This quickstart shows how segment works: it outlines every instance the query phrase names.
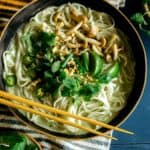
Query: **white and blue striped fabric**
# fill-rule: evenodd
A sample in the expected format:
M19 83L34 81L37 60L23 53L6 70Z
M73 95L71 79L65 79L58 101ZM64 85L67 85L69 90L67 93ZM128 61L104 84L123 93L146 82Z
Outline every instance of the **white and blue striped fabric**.
M5 129L6 130L11 130L20 131L34 138L38 141L41 146L42 146L43 150L109 150L110 146L111 140L101 137L92 138L87 140L80 140L70 141L72 140L67 141L58 139L51 139L41 134L36 131L25 125L14 117L7 107L0 105L0 131Z

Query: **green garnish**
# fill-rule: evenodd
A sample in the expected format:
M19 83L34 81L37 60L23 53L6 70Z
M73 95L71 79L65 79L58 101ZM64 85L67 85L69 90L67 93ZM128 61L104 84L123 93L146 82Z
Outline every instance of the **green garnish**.
M70 54L63 63L62 66L62 68L65 68L70 60L72 59L73 55L74 54Z
M98 55L96 53L92 52L91 54L90 52L90 70L93 76L96 76L100 74L103 66L103 62L102 58Z
M52 33L50 34L46 32L42 32L44 31L38 33L38 34L31 36L32 46L32 50L36 52L37 52L41 50L47 51L52 49L51 48L55 45L55 36L56 38L55 34Z
M53 55L49 52L48 52L44 55L44 59L48 60L49 62L51 60L52 56Z
M53 77L51 73L50 74L50 70L49 72L48 70L44 72L44 79L47 80L54 78Z
M38 149L37 145L33 144L27 137L21 134L14 132L1 132L0 137L0 150L38 150Z
M57 60L59 61L56 61L52 64L51 69L52 72L54 73L58 71L60 67L61 63L61 61Z
M65 71L61 71L59 75L59 79L60 81L64 80L67 76L66 72Z
M32 44L31 37L30 33L26 33L22 38L22 39L27 46L27 50L28 52L31 56L34 55L33 52Z
M112 66L106 71L105 70L105 74L104 72L101 76L100 74L99 81L101 83L108 83L114 78L118 76L120 71L120 66L118 62L117 62Z
M79 58L74 58L75 61L77 65L78 69L81 74L85 74L87 72L85 68L82 64L82 63Z
M118 62L116 62L111 68L110 66L110 70L109 68L107 74L112 78L113 78L117 77L120 71L120 66Z
M4 80L5 84L10 87L14 86L15 84L16 86L16 76L14 75L7 75Z
M81 54L81 57L82 65L85 69L86 72L88 72L89 68L89 53L87 52L85 52Z
M40 38L42 42L42 48L43 46L46 50L47 47L51 47L55 45L55 36L56 38L55 34L49 34L46 32L41 32L40 34Z
M42 31L37 33L26 35L24 38L28 48L27 53L22 57L24 58L22 62L27 71L28 75L34 83L37 79L37 84L35 88L35 96L40 99L47 95L51 94L51 96L55 99L57 95L66 96L73 96L76 100L76 96L83 100L88 101L100 91L101 83L108 83L114 78L118 76L120 70L120 66L118 62L117 62L103 73L101 73L103 69L103 65L104 61L103 58L93 51L85 51L79 56L73 54L73 52L66 56L62 56L65 58L62 61L61 55L55 55L53 49L56 43L55 39L55 35L52 33L47 33ZM13 85L15 83L9 83L9 86Z
M26 55L23 57L23 63L26 65L30 65L32 63L34 58L32 56Z
M43 88L38 88L35 93L35 96L40 99L41 98L44 96L44 92Z
M134 13L136 14L132 15L131 19L138 24L147 24L147 22L146 22L142 13Z
M29 69L28 70L28 75L31 79L35 79L37 75L35 69L34 71L34 67L33 69L31 68Z
M135 22L133 23L136 23L142 31L146 33L146 34L150 36L150 0L142 0L142 4L140 5L142 5L144 9L143 10L145 11L138 12L134 14L131 16L131 20Z
M64 80L63 81L63 85L62 83L63 87L62 92L62 96L72 96L79 90L80 86L79 81L76 79L72 77L69 77Z
M90 83L83 85L82 88L81 87L79 94L80 92L80 95L85 97L85 101L90 101L91 97L97 94L100 90L100 85L99 84L95 84Z

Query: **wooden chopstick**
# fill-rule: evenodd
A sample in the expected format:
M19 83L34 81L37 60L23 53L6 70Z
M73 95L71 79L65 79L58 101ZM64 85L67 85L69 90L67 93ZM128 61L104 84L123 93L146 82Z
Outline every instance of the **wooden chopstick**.
M17 1L19 0L0 0L0 2L6 4L19 6L23 6L27 4L27 2Z
M6 16L6 18L10 17L14 14L10 12L0 11L0 16Z
M85 117L80 116L72 114L68 112L58 109L52 107L39 103L32 100L29 100L15 95L2 91L0 91L0 97L3 97L7 99L13 99L19 102L22 102L26 104L39 107L46 110L50 112L57 113L61 115L69 116L75 118L75 119L79 119L90 123L95 125L99 125L99 126L114 130L128 134L135 134L132 132L128 131L124 129L119 128L105 123L98 121L96 121L96 120Z
M8 6L0 4L0 10L5 10L14 11L18 11L20 9L14 6Z
M117 140L117 138L110 136L98 131L94 130L90 128L79 125L71 122L64 119L53 116L49 114L47 114L43 112L41 112L37 110L35 110L26 106L20 105L22 104L17 104L8 100L1 98L0 97L0 102L1 104L17 109L15 108L20 109L21 109L25 111L33 113L37 115L39 115L43 117L45 117L49 119L54 120L61 123L65 124L81 129L97 135L102 136L106 138L113 139L113 140Z

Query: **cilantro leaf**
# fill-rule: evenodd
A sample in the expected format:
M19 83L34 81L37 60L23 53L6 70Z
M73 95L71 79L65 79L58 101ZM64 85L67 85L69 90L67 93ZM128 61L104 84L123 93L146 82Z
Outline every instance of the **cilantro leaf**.
M76 94L80 87L79 81L73 77L69 77L63 80L63 88L61 92L62 96L71 96L75 94L75 92Z
M96 84L89 83L84 85L83 86L80 91L81 92L79 92L81 96L84 96L86 101L90 101L90 98L98 93L100 89L100 85Z
M132 19L135 23L140 24L147 24L146 19L145 21L144 17L142 13L136 13L131 16L131 21Z

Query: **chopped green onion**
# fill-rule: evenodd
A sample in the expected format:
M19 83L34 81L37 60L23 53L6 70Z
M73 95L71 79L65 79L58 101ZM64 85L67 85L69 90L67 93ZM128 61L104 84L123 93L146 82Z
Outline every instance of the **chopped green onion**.
M30 55L25 55L23 58L23 63L26 65L28 65L32 63L33 61L33 57L29 56Z
M81 57L82 61L81 59L82 62L83 68L84 66L86 73L89 69L89 53L87 52L83 52L85 53L82 53Z
M39 88L37 89L35 94L37 98L42 98L44 95L44 90L41 88Z
M7 75L4 80L6 85L10 87L14 86L16 83L16 76L14 75Z
M62 68L65 68L70 60L72 59L73 55L74 54L70 54L63 63L62 66Z

